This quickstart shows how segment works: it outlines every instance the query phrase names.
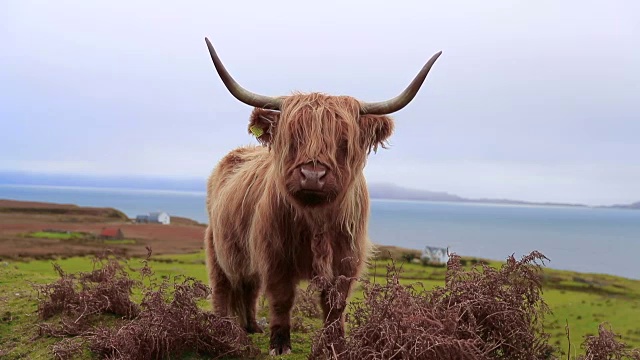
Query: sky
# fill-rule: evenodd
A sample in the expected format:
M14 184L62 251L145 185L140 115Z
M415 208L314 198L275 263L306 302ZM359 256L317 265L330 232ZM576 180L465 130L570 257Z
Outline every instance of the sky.
M3 0L0 4L0 171L18 171L119 176L139 175L178 178L205 178L223 155L235 147L257 143L246 131L251 108L232 98L216 74L203 39L208 36L232 76L247 89L267 95L284 95L297 91L350 95L366 101L379 101L398 95L436 51L443 51L417 96L406 108L393 114L397 126L388 148L370 156L365 172L368 182L386 182L419 189L450 192L465 197L509 198L522 200L574 202L599 205L640 201L640 3L636 1L520 1L333 1L200 1L176 2L140 1L55 1Z

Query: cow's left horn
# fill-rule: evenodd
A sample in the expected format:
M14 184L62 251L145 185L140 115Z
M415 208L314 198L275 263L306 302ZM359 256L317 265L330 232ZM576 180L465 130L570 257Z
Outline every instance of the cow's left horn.
M223 65L210 41L205 36L205 41L207 45L211 58L218 73L223 82L232 95L240 101L248 105L261 108L276 110L280 110L282 99L279 98L266 96L254 93L247 90L240 86L231 76Z
M431 59L426 63L418 74L406 89L401 94L394 98L386 101L371 103L361 103L361 108L360 113L364 114L381 115L393 113L401 109L411 102L417 93L428 74L431 68L435 62L442 53L442 50L431 57Z

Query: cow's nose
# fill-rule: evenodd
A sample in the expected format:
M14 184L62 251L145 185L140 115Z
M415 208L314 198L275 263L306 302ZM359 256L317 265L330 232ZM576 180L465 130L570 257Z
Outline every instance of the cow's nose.
M309 164L302 165L300 169L301 173L300 182L302 189L309 190L322 190L325 183L324 178L327 172L327 168L325 166L316 163L315 165Z

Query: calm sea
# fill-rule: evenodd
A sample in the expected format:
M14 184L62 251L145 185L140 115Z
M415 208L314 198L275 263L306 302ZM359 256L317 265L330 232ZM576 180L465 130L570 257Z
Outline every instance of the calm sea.
M451 251L464 255L503 260L512 253L519 257L537 249L551 259L548 267L586 272L605 273L640 279L640 211L631 210L465 204L436 202L373 200L370 233L374 242L384 244L420 249L427 245L444 247L449 246ZM84 206L113 207L123 211L130 217L152 211L166 211L172 215L187 217L205 223L204 193L146 190L0 185L0 199L9 199L78 204Z

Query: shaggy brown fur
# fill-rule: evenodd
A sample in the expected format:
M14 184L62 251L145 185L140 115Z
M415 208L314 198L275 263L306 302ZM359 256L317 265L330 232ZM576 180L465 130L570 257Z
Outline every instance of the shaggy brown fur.
M281 111L273 111L256 108L251 115L249 129L257 127L262 131L258 139L264 146L238 148L223 158L208 180L207 208L210 222L206 232L205 244L208 272L213 293L212 302L217 315L235 316L248 332L262 332L255 319L257 299L261 291L265 291L270 307L270 354L290 353L290 318L297 283L301 280L317 278L331 285L339 276L351 279L360 276L371 248L367 233L369 212L369 199L363 171L368 153L383 145L393 130L393 121L389 116L359 115L359 101L350 97L313 94L295 94L284 99ZM324 166L327 170L322 191L308 192L301 188L301 166ZM327 292L323 290L321 302L326 326L337 321L344 333L343 318L344 306L329 307ZM339 286L340 297L347 300L353 280Z

